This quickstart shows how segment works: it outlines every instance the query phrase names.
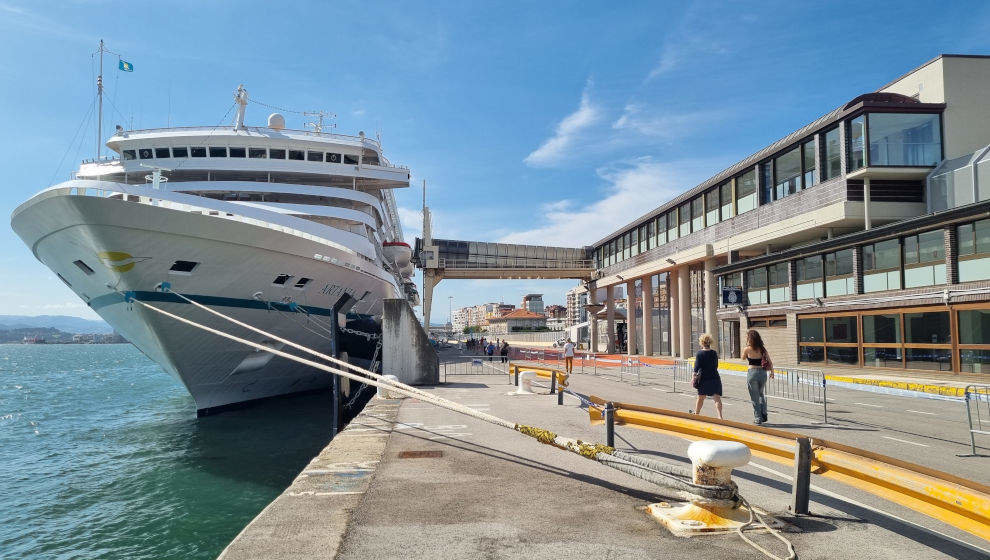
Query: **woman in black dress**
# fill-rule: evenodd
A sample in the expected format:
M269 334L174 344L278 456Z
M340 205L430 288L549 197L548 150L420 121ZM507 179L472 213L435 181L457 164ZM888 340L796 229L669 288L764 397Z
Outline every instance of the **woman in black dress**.
M723 419L721 398L722 392L722 385L718 370L718 357L717 352L711 349L712 337L705 333L699 339L702 349L697 353L694 368L696 383L694 383L698 392L694 413L699 414L706 396L711 396L716 404L718 418Z

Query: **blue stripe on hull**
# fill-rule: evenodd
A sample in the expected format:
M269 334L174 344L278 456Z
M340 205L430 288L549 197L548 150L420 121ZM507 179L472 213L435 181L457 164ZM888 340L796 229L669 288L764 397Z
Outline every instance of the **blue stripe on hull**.
M289 304L260 301L252 299L234 298L200 295L190 295L184 294L187 298L203 305L214 307L230 307L246 309L292 311ZM150 303L155 302L189 304L184 300L173 293L153 291L135 291L127 293L135 299ZM88 305L95 310L111 305L125 302L124 295L114 292L97 297L89 301ZM301 309L312 315L329 316L334 312L330 309L303 305L298 305L297 309Z

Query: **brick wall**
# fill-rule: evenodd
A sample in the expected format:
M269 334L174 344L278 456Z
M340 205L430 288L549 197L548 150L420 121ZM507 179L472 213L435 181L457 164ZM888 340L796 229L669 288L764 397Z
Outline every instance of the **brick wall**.
M761 336L768 351L775 365L797 365L797 320L795 314L787 314L787 327L764 327L754 328ZM745 333L742 333L741 347L745 344Z

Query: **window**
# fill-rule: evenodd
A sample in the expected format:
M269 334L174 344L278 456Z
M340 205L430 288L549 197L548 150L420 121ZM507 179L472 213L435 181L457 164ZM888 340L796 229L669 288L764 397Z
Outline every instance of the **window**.
M359 157L355 155L343 154L343 164L357 165L359 162Z
M823 269L823 258L819 255L808 257L796 261L796 272L797 278L796 295L796 299L807 299L824 296Z
M647 224L639 226L639 252L642 253L646 252L649 248L649 243L652 236L652 221Z
M190 147L190 153L191 157L199 158L206 157L207 151L205 147Z
M773 167L775 172L774 195L775 199L781 199L795 193L801 189L802 171L802 162L801 147L798 146L776 158Z
M331 153L327 152L326 155L326 162L333 163L341 163L341 154L337 153Z
M960 371L972 373L985 373L982 369L990 367L990 309L973 309L971 310L959 310L958 315L958 326L960 349Z
M300 289L306 286L311 280L310 278L302 277L297 280L297 281L294 286L295 288L299 288Z
M622 256L623 260L627 259L631 257L631 236L628 232L622 236L623 248Z
M798 325L799 353L799 362L804 363L821 363L825 361L824 330L824 320L821 316L811 318L798 318Z
M958 256L958 275L960 283L978 280L990 279L990 219L969 224L965 224L957 227Z
M948 311L931 312L903 313L905 345L905 366L912 369L922 369L942 371L951 370L951 336ZM912 348L912 344L925 346ZM943 347L933 347L938 344Z
M704 196L699 196L691 201L692 231L700 231L705 228L704 204Z
M705 225L710 226L716 224L720 221L719 216L720 206L719 189L715 188L706 193L704 204L706 210L705 217Z
M136 159L136 151L134 150L122 150L122 154L123 160L132 160Z
M819 317L813 318L803 318L799 319L799 342L824 342L824 334L823 319Z
M188 157L188 148L184 147L172 147L172 153L173 157L178 158L184 158Z
M248 148L248 157L252 159L265 159L268 157L266 148Z
M755 209L757 205L756 172L755 169L737 177L736 198L737 210L739 214Z
M813 139L802 145L802 156L803 178L802 188L810 188L816 181L816 170L815 159L816 141Z
M303 161L305 155L304 151L300 150L288 150L288 159L291 160Z
M825 295L828 297L851 294L855 294L855 280L853 276L853 249L847 249L825 255Z
M152 149L148 148L142 148L138 150L138 154L140 159L153 159L154 155Z
M857 320L856 316L838 316L836 317L825 317L825 324L826 342L831 343L858 343Z
M324 152L312 151L307 151L307 161L316 162L324 162Z
M734 206L732 198L732 185L731 181L723 184L719 187L719 199L721 207L721 219L724 220L728 219L734 216Z
M823 179L831 179L837 177L841 174L841 148L839 131L838 127L826 132L824 136L825 146L825 157L823 173Z
M944 245L944 235L941 229L916 235L905 237L903 241L904 265L904 287L909 288L932 285L944 284L946 280Z
M627 235L631 236L629 238L630 256L635 256L639 254L639 234L638 229L634 229Z
M269 149L269 159L286 159L286 149Z
M775 317L765 317L753 318L748 321L749 328L786 328L786 317L780 316Z
M227 157L227 147L209 147L209 153L210 157Z
M232 158L246 158L246 149L242 147L230 147L229 150L229 156Z
M790 288L788 272L788 262L771 265L768 268L769 294L769 303L781 302L790 301Z
M863 246L863 280L865 293L871 292L901 289L901 248L898 238Z
M863 315L862 319L863 331L863 340L864 344L894 343L901 344L900 314L872 314L870 315Z
M749 305L764 304L768 302L767 285L767 268L760 267L755 269L745 271L747 289L746 293Z
M94 275L94 270L81 260L76 260L72 263L75 265L82 271L87 275Z
M678 239L677 211L676 208L666 214L667 222L667 234L668 242Z
M679 233L681 237L683 237L691 233L691 204L689 202L680 206L678 211L679 221Z
M653 246L658 247L662 244L666 243L667 239L666 222L666 215L661 215L655 219L655 223L654 227L656 232L656 240Z
M155 154L155 158L169 158L171 154L169 148L155 148L154 150Z
M284 274L280 274L276 276L272 284L279 285L284 285L293 277L290 275Z
M866 165L865 156L865 116L860 115L847 123L848 127L848 171L854 171Z
M760 196L759 204L763 205L772 202L773 198L773 170L774 168L772 160L762 163L760 166L761 173Z
M934 114L869 113L868 118L869 166L934 166L942 160L940 115Z
M170 273L182 273L189 274L197 267L199 263L191 261L177 260L171 266L169 270Z

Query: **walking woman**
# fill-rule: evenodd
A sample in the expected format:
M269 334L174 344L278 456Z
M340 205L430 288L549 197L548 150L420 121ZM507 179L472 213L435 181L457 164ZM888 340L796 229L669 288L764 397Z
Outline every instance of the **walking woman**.
M747 335L747 346L743 351L743 357L747 359L749 365L747 377L747 384L754 411L755 424L760 425L768 421L765 388L768 378L773 379L773 366L760 335L756 330L748 330Z
M699 339L702 349L697 353L694 368L695 373L693 383L698 393L694 413L699 414L706 396L710 396L715 402L718 418L723 419L722 409L723 407L721 398L722 392L722 383L717 369L718 365L718 356L716 351L711 349L713 338L708 334L704 334Z

